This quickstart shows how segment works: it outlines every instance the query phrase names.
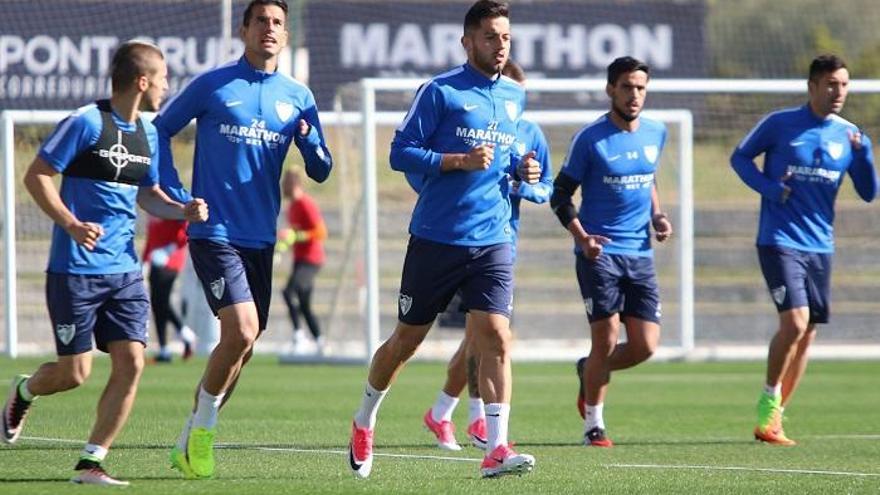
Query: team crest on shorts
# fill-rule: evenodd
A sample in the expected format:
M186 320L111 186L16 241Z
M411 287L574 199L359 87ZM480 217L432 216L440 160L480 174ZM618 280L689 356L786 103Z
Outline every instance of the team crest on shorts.
M585 298L584 301L585 308L588 316L592 315L593 311L593 302L592 298Z
M76 330L76 324L57 324L56 327L56 334L58 338L62 344L67 345L71 342Z
M782 285L771 290L771 294L774 301L777 305L782 305L786 295L786 286Z
M411 296L401 293L399 296L399 307L402 314L405 315L408 313L412 306L412 302L413 300Z
M286 122L293 114L294 108L293 104L289 102L279 100L275 102L275 109L277 114L279 118L282 122Z
M215 280L210 283L210 289L215 298L219 300L221 299L225 291L225 279L226 278L222 277L216 280Z

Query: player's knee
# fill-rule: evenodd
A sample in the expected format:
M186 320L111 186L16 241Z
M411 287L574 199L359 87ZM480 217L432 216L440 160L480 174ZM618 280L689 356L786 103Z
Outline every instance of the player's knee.
M479 350L480 353L488 353L496 355L504 355L508 353L512 339L512 335L509 329L497 328L492 328L482 334L479 340L480 345Z

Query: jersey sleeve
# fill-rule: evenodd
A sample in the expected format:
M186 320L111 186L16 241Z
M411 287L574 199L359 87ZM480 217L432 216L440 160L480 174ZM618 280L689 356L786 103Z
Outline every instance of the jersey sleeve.
M848 169L848 173L852 180L855 188L860 197L865 201L870 202L877 196L878 186L878 178L874 163L872 148L872 142L868 134L862 133L861 142L861 149L857 150L853 149L853 161Z
M192 199L191 195L181 182L173 160L173 154L171 148L171 138L187 125L191 120L200 116L204 113L204 103L207 99L206 76L202 75L194 79L176 96L169 100L156 117L153 122L158 134L158 170L159 182L164 192L176 201L184 203Z
M563 174L581 184L586 176L587 176L592 158L592 151L589 140L586 136L586 133L579 133L573 140L560 171Z
M517 193L513 194L537 204L541 204L548 201L553 191L553 174L549 147L546 138L540 128L535 124L531 124L531 149L526 152L534 150L536 154L535 158L539 163L541 167L541 174L538 182L534 184L529 184L524 181L520 183Z
M315 100L312 92L307 90L302 118L310 125L310 132L305 136L301 136L296 130L294 141L303 158L307 175L317 182L322 182L327 179L332 168L332 158L329 150L326 145Z
M48 163L57 172L62 173L82 151L97 143L101 130L99 121L93 121L82 113L74 113L63 120L46 140L38 152L38 156Z
M744 183L767 199L775 201L782 201L785 188L781 181L773 181L760 172L754 160L758 156L765 153L771 148L774 141L774 120L769 116L761 120L744 138L735 149L730 159L731 166Z
M421 175L439 175L442 158L442 154L429 149L427 144L437 127L443 114L444 98L436 84L432 81L424 85L420 88L410 109L404 120L397 130L391 144L390 163L392 169L403 172L410 172Z
M147 172L141 179L139 186L151 187L159 183L159 174L158 170L159 162L159 140L154 126L141 117L142 123L145 127L151 154L150 166Z

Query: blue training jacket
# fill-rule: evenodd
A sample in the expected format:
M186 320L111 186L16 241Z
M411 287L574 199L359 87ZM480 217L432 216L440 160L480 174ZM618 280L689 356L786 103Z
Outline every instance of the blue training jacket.
M467 63L429 81L420 88L405 119L396 132L391 145L390 163L393 170L426 177L412 216L409 230L412 235L439 243L466 246L485 246L512 241L510 210L506 176L510 161L511 148L516 140L517 125L525 105L525 95L521 86L506 76L487 78ZM443 153L465 153L483 143L495 143L494 159L488 170L440 172L441 160Z
M190 224L188 232L191 238L215 240L245 247L260 248L275 244L277 218L280 207L280 176L291 141L302 153L308 176L321 183L327 178L332 167L332 158L326 147L313 94L306 86L279 72L267 73L253 68L243 55L239 60L206 72L194 78L184 90L166 104L154 121L160 138L160 182L167 193L182 202L192 197L183 187L174 168L169 139L196 118L196 141L191 195L204 199L209 206L208 222ZM304 119L312 126L308 135L300 136L298 126L299 119Z
M808 104L800 107L780 110L767 115L748 133L731 155L731 165L742 180L762 196L757 245L778 245L810 252L829 253L834 251L833 227L834 215L834 203L845 172L850 174L859 197L869 202L877 195L878 179L873 163L871 139L863 133L861 150L855 150L850 143L849 134L859 132L856 126L836 114L823 119L814 114ZM785 183L791 190L789 197L783 202L783 177L790 172L791 176ZM763 170L759 171L753 159L762 154L765 156Z

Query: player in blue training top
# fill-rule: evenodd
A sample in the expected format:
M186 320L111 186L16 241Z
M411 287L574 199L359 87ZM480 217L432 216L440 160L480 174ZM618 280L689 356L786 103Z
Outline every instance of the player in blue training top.
M333 163L325 145L314 97L308 88L277 70L279 53L287 45L287 4L282 0L252 0L245 10L240 31L246 50L239 60L201 74L165 106L155 121L162 144L161 168L163 187L177 195L186 195L171 164L169 140L195 117L197 122L192 191L211 205L211 217L206 224L189 226L191 260L213 311L220 319L220 340L210 357L196 393L196 403L171 454L172 466L187 477L208 478L214 473L213 446L219 409L230 397L242 368L251 357L254 342L266 327L271 293L272 262L280 202L280 180L283 163L291 142L301 151L308 176L320 182L328 177Z
M645 63L631 57L620 57L608 66L606 92L611 101L611 111L585 127L575 135L565 162L555 181L551 205L558 218L574 237L577 277L590 325L592 346L589 356L579 360L576 367L579 379L578 408L584 420L584 445L610 448L613 444L606 434L603 413L603 405L612 372L632 367L648 359L653 353L659 341L661 308L650 239L650 226L654 228L657 241L663 242L672 235L672 225L660 208L655 176L666 137L664 124L640 116L646 97L650 69ZM582 188L582 202L579 213L573 208L572 195L578 187ZM618 345L620 321L626 326L627 343Z
M113 56L111 67L112 97L83 107L62 121L43 144L25 176L24 184L38 205L54 222L46 282L47 307L53 328L58 360L42 364L32 376L20 375L14 378L3 412L3 440L10 444L18 440L31 404L38 397L74 389L83 384L91 373L93 338L99 350L109 353L112 364L110 376L100 399L93 428L76 466L73 482L103 485L129 485L108 475L101 466L115 437L122 430L133 404L144 363L149 304L134 243L136 203L154 216L198 222L207 219L207 207L202 200L191 200L187 206L173 201L158 186L158 142L155 128L138 111L156 111L167 88L167 68L161 51L154 45L138 41L122 43ZM60 193L55 189L53 175L62 174Z
M783 432L782 412L796 389L806 369L809 347L815 337L816 324L829 322L830 311L830 279L834 245L833 236L834 202L845 173L849 174L860 197L869 202L877 195L878 179L874 168L870 139L854 125L839 116L847 97L849 73L844 61L835 55L822 55L813 60L809 68L808 103L800 107L780 110L767 115L746 136L732 154L731 165L744 182L762 196L757 243L758 256L765 280L779 315L779 327L769 346L765 387L758 401L758 423L754 431L756 440L779 445L795 445ZM753 160L764 153L763 171L759 171Z
M468 387L469 403L469 416L467 435L475 447L485 450L487 439L484 404L479 392L477 372L480 363L473 337L474 330L468 328L470 322L465 315L465 337L448 364L446 381L433 406L424 414L423 421L427 429L434 434L440 449L457 451L461 449L455 438L452 416L464 388ZM538 125L521 117L517 129L517 138L511 150L511 166L508 171L510 188L511 216L510 224L513 237L512 258L515 263L516 245L519 229L520 204L523 199L539 204L548 202L552 189L552 168L547 140ZM539 183L531 184L515 179L514 165L518 164L524 157L535 159L541 166ZM501 73L521 84L525 84L525 75L521 67L512 60L508 60ZM425 177L411 173L405 175L412 188L419 192ZM459 311L455 298L450 305L455 305L452 311Z
M380 346L373 359L361 405L353 420L349 459L351 469L362 478L371 472L373 435L378 408L394 377L419 346L439 312L443 310L456 291L461 289L463 302L470 311L477 346L481 354L480 389L486 404L489 449L480 469L484 477L529 471L534 464L533 456L515 453L507 443L507 429L511 391L509 318L512 300L512 272L510 210L506 176L517 127L525 102L523 89L514 81L500 74L510 51L510 24L507 4L494 0L480 0L472 5L465 17L462 40L468 62L427 82L418 91L410 111L398 128L391 146L390 162L394 170L426 176L410 224L410 239L403 269L398 308L398 323L392 335ZM520 178L535 183L539 174L537 161L525 159L518 170Z

